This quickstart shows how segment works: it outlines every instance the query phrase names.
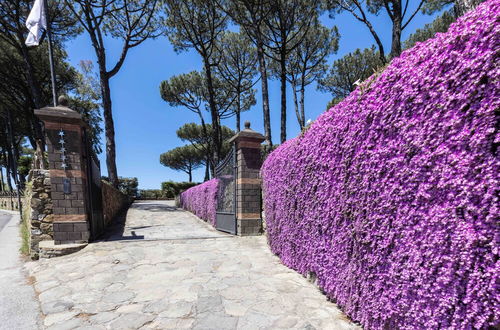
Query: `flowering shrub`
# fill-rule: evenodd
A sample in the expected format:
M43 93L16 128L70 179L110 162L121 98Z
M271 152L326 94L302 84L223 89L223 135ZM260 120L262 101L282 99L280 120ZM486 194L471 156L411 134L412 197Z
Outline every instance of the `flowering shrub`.
M377 77L367 81L342 102L318 118L304 134L285 143L269 155L262 168L265 196L265 212L270 246L286 265L303 274L315 272L320 287L353 319L359 321L368 329L460 329L485 328L500 321L499 280L499 215L500 161L497 150L500 140L498 129L500 104L498 51L500 47L499 0L486 2L454 23L447 32L414 47L397 58Z
M215 227L217 198L218 184L218 180L215 178L193 187L180 194L180 201L181 207L191 212L203 220L207 221Z

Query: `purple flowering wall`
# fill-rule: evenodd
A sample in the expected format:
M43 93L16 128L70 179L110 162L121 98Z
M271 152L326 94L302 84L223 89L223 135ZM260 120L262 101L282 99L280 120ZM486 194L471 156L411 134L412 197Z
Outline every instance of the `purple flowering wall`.
M285 143L269 155L262 168L266 220L270 246L286 265L303 274L315 272L319 286L352 318L368 329L460 329L483 328L500 321L499 280L499 214L500 164L499 155L499 53L500 47L499 1L487 1L452 25L447 33L414 47L395 59L378 77L366 82L342 102L319 117L304 134Z
M200 218L215 226L216 216L217 193L218 189L218 179L212 179L189 189L181 193L180 201L181 207L191 212Z

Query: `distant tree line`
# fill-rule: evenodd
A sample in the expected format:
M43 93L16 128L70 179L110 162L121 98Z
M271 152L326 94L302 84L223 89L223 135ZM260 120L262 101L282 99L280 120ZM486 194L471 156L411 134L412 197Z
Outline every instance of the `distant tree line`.
M189 182L192 182L192 175L193 171L205 165L205 174L204 181L209 180L214 171L216 165L213 161L211 150L213 128L211 124L199 125L195 123L188 123L179 128L176 133L179 139L189 144L170 150L160 155L160 163L165 166L175 170L182 171L188 174ZM234 131L225 126L221 126L222 143L221 156L225 157L230 150L231 146L227 141L236 133Z
M172 199L179 195L182 192L200 183L195 182L181 182L167 181L161 183L161 189L142 189L138 191L138 197L142 199Z

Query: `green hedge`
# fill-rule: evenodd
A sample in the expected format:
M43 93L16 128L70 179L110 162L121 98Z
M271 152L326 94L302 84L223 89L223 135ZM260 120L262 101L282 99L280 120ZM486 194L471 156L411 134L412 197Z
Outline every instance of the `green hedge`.
M199 183L193 182L183 182L165 181L167 182L162 182L161 186L161 190L163 194L162 198L163 197L170 198L174 198L182 192L192 187L197 185Z

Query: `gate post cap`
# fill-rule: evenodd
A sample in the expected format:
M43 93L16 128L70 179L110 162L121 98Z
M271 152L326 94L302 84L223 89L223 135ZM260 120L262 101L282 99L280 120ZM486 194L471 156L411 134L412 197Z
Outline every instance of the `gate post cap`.
M60 95L58 98L58 106L68 107L69 102L68 98L64 95Z
M68 107L69 101L65 95L61 95L58 99L58 104L56 107L52 107L48 106L43 108L34 110L35 115L41 120L45 122L56 122L73 124L77 124L84 127L88 126L83 119L81 114L74 110Z
M238 143L240 140L253 141L260 143L262 143L265 139L265 138L262 134L255 131L250 128L250 121L245 121L244 125L245 129L239 132L230 139L229 140L230 143L234 142Z

